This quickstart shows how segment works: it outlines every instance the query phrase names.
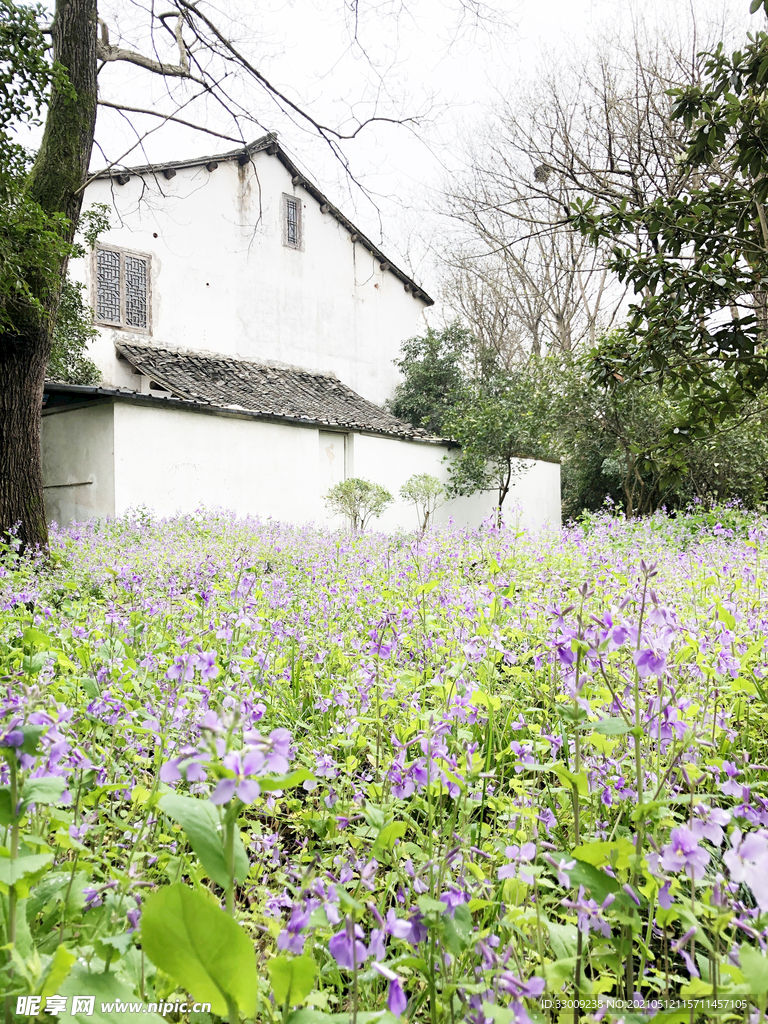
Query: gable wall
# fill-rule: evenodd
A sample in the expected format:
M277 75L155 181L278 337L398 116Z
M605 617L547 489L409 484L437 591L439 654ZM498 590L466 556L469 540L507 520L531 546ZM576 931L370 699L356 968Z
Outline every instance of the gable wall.
M404 291L403 282L387 271L329 214L321 214L319 204L300 186L293 186L289 174L277 158L259 152L245 168L230 160L209 173L204 167L179 169L174 178L133 176L125 186L100 178L87 187L84 208L101 201L113 208L111 229L100 238L104 243L152 255L152 334L103 327L92 352L107 385L136 387L137 378L114 356L113 341L132 339L163 346L194 349L333 372L358 393L380 405L389 397L399 377L393 364L403 340L423 330L425 304ZM282 193L299 196L302 202L303 250L283 246ZM91 258L72 262L72 276L93 287Z

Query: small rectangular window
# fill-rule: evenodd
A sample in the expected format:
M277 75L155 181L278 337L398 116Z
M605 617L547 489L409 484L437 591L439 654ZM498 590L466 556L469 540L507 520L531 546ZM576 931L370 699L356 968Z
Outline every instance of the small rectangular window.
M289 247L298 249L302 248L301 201L296 196L283 195L283 244Z
M95 306L97 322L144 331L149 331L149 304L150 256L130 253L114 249L98 248L95 254Z

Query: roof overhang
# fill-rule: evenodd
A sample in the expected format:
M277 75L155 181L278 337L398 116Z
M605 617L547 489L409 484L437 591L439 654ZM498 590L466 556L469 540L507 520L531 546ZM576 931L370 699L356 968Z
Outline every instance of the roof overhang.
M46 382L44 389L42 416L48 416L111 402L121 402L140 406L178 410L235 419L280 423L298 427L351 433L400 441L449 448L457 447L455 442L437 437L400 435L385 431L346 425L335 421L265 413L203 403L170 395L145 395L128 389Z

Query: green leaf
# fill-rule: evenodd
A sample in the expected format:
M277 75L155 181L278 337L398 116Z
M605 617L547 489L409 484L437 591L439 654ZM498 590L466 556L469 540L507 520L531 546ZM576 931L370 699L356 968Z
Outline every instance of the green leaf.
M305 954L297 957L278 956L268 962L267 967L276 1004L280 1007L284 1007L286 1003L290 1006L302 1003L312 990L317 973L317 966L311 957Z
M54 804L58 803L66 787L65 780L59 777L46 777L28 780L22 790L22 798L26 804Z
M422 914L437 913L441 914L446 911L447 906L444 902L436 900L426 895L421 895L417 901L417 905Z
M549 921L548 926L551 947L558 960L566 960L575 957L577 952L577 928L569 924L563 924Z
M601 902L611 893L616 893L619 888L618 882L602 871L590 864L576 860L575 866L567 871L571 886L576 887L583 885L593 898Z
M135 1002L138 1006L140 1001L134 992L119 980L114 973L106 972L102 969L92 972L83 963L76 963L65 982L58 987L56 994L68 997L67 1011L58 1016L59 1024L136 1024L137 1014L129 1011L117 1012L113 1009L115 1002ZM95 996L93 1014L82 1012L75 1015L70 1012L73 1005L72 996ZM142 1024L161 1024L163 1018L156 1014L142 1011L139 1016Z
M4 856L0 857L0 885L8 887L44 871L47 866L52 862L54 854L38 854L12 859Z
M635 848L631 841L622 836L612 841L598 841L576 847L571 851L571 855L579 861L599 867L609 865L614 868L624 869L630 866L630 856L634 855Z
M513 1024L519 1018L516 1010L483 1001L482 1007L484 1017L493 1021L497 1024Z
M77 957L62 945L58 945L49 963L43 979L43 983L39 994L44 997L58 993L60 987L69 975Z
M260 788L264 792L294 788L309 780L315 780L312 772L305 768L301 768L289 774L280 776L264 776L257 779Z
M222 826L216 809L209 801L173 794L165 794L158 803L161 809L181 825L194 851L210 879L225 890L229 884L229 872L224 851ZM238 831L235 835L235 880L242 883L248 875L249 863Z
M571 787L575 787L579 796L589 796L589 789L587 776L584 771L575 774L563 766L558 764L552 769L563 781L568 783Z
M23 643L28 646L47 650L52 646L50 638L40 630L34 627L29 627L24 631L23 638Z
M588 723L585 728L605 736L616 736L623 735L629 732L632 727L619 717L608 717L596 723Z
M0 786L0 826L8 827L14 819L14 808L11 800L10 787L6 786Z
M187 990L196 1001L211 1003L212 1012L221 1016L228 1014L227 999L234 1001L244 1016L252 1017L256 1011L257 980L254 948L250 939L237 923L211 900L179 882L152 894L146 901L141 920L141 942L143 950L152 962Z
M383 853L392 849L396 841L401 838L406 834L407 828L406 824L402 822L391 822L382 829L373 845L371 852L374 857L380 858Z
M473 922L471 913L467 904L461 904L455 908L453 918L446 916L444 921L443 940L448 949L457 956L465 950L471 942L473 931Z
M742 970L751 995L761 995L768 992L768 958L762 955L758 949L742 947L739 956Z

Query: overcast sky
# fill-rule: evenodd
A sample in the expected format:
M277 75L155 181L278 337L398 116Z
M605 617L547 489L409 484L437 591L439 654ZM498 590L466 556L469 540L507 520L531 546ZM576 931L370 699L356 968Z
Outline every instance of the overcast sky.
M285 147L308 173L368 233L401 260L408 259L428 290L436 287L427 241L441 226L434 212L444 180L462 170L465 138L483 121L496 98L535 75L544 51L587 50L591 36L642 17L649 23L677 21L683 28L695 13L724 12L737 32L759 23L748 15L749 0L509 0L489 0L488 15L477 24L460 0L359 0L358 45L352 45L353 21L350 4L339 0L217 0L205 6L264 74L291 98L329 125L344 126L375 111L390 117L423 116L417 126L373 125L344 147L352 173L368 191L358 189L314 132L299 120L293 124L254 88L233 87L264 128L276 128ZM141 107L169 110L162 79L126 65L111 65L101 74L101 96ZM223 141L165 125L124 158L125 165L232 149ZM133 123L102 107L97 134L102 150L93 154L95 168L121 156L137 142L136 129L157 128L157 122L147 117L132 118ZM130 0L101 0L100 11L110 27L112 42L145 47L143 9ZM233 128L220 110L198 106L184 114L226 133Z

